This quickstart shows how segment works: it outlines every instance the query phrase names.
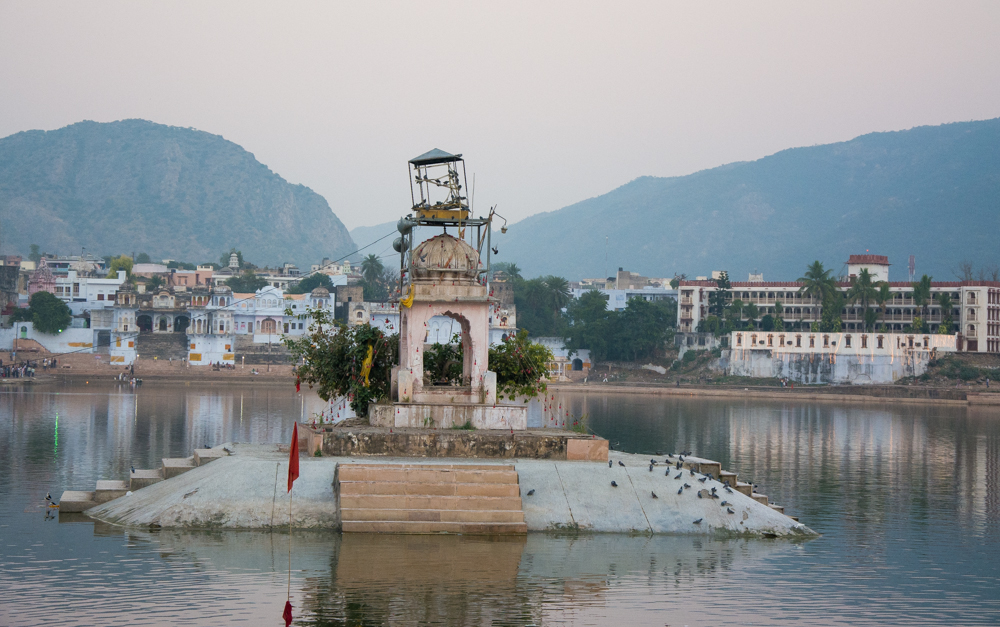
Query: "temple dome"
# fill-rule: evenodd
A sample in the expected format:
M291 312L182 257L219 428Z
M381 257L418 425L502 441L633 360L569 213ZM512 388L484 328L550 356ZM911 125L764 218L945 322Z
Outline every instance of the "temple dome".
M477 279L480 267L479 256L475 249L465 241L443 233L421 243L412 251L412 259L414 278L419 279Z

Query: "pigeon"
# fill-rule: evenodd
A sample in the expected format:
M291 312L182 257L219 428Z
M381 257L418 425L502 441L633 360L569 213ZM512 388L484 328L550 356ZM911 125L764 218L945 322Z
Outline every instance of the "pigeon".
M727 493L731 493L733 492L728 485L724 487Z
M679 457L680 462L683 462L684 460L684 456L682 453Z
M655 492L651 492L651 494L653 499L658 499L658 497Z
M536 492L534 491L536 490L532 489L527 492L527 496L531 496Z
M682 467L682 465L680 461L679 461L677 462L676 463L676 469L680 470Z
M670 476L670 469L668 468L665 472L665 476L668 477Z
M728 515L729 514L735 514L734 510L730 509L732 508L727 508Z
M720 504L721 507L724 507L729 505L730 504L726 501L722 501Z
M234 452L232 451L226 447L223 447L223 450L228 454L226 455L230 455Z
M717 490L716 486L711 488L711 493L715 494Z
M683 476L682 473L678 473L674 478L676 480L680 480L682 477Z
M614 487L618 487L618 485L615 481L611 481L611 486Z
M131 474L135 474L135 470L134 465L132 466L130 466L130 470Z
M700 518L694 521L693 520L693 524L701 524L701 523L703 519L704 518Z
M692 478L696 474L693 469L689 469L689 473Z
M708 477L707 476L701 477L703 478L698 479L698 481L704 483L707 481Z
M701 491L700 490L697 494L697 495L699 499L703 498Z
M679 495L683 493L683 485L680 489L679 487L677 494L679 494Z
M651 459L650 462L651 465L656 465L658 463L655 459Z
M609 460L608 465L609 463L609 468L612 468L613 466L613 461L611 460Z
M686 483L684 483L683 486L683 488L687 489L691 489L689 488L693 487Z
M621 461L619 460L618 462L619 466L624 467L625 467L625 464Z
M710 496L711 498L716 499L720 498L720 496L719 495L715 493L711 493Z
M652 472L653 468L653 464L650 464L649 467L649 472Z
M498 255L499 253L498 248L496 247L492 247L492 251L494 255Z

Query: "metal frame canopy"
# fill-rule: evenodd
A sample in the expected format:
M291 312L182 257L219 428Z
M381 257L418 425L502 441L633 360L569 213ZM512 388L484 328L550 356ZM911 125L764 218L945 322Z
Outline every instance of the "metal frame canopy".
M461 154L451 154L436 148L408 161L408 175L410 180L412 208L407 216L399 220L397 228L402 235L393 242L393 249L400 253L400 273L399 296L404 294L403 288L409 283L412 276L412 252L414 245L413 229L418 226L442 228L445 234L450 226L456 229L455 236L466 241L476 249L481 261L485 260L484 267L479 270L479 276L485 275L488 289L490 282L491 256L491 227L495 210L491 209L486 217L474 218L467 198L463 193L467 180L464 160ZM482 250L485 244L486 250L485 257Z

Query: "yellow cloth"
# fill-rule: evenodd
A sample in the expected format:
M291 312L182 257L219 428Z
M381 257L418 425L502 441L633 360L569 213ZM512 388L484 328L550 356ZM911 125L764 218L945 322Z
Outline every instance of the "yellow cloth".
M414 298L414 288L412 282L409 286L408 293L406 297L400 300L400 304L411 309Z
M369 387L369 374L372 366L373 358L373 349L370 345L368 348L367 355L363 363L361 373L364 378L364 383L365 387Z

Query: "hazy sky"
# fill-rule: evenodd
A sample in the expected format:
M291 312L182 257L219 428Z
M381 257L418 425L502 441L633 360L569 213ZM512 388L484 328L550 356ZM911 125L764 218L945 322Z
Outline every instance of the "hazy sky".
M136 118L208 131L238 143L283 177L319 191L349 228L391 220L409 211L406 160L434 147L465 154L470 178L475 171L477 209L494 204L511 221L601 194L642 175L676 176L734 161L755 159L788 147L841 141L869 132L1000 116L1000 2L665 2L323 2L0 2L0 137L28 129L54 129L85 119L101 121Z

